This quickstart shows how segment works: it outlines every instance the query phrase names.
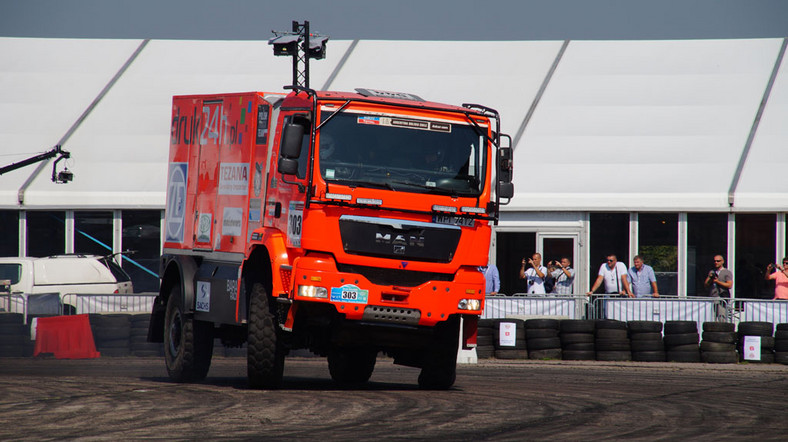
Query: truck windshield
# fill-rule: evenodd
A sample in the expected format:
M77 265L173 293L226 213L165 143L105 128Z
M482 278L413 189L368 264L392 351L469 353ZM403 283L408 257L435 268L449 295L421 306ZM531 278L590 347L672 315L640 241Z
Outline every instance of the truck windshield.
M486 161L485 136L471 125L445 121L423 120L417 118L363 114L344 111L335 116L318 131L318 161L321 175L325 181L353 186L383 188L418 193L431 193L475 197L480 195L483 189ZM322 119L328 118L332 114L323 112Z

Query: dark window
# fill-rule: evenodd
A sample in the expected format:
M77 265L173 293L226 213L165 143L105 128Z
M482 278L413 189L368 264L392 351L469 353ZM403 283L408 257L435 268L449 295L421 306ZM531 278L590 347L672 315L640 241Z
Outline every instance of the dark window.
M714 267L713 256L720 254L727 260L727 249L728 245L727 234L727 213L689 213L687 219L688 230L687 239L687 296L708 296L708 289L704 287L704 281L709 272Z
M102 256L111 254L113 249L113 212L103 211L99 212L74 212L74 253L91 254Z
M630 217L628 213L591 213L589 218L590 226L590 237L589 282L590 286L597 278L600 266L606 264L606 257L611 254L616 255L617 260L627 264L629 260L628 252L629 248L629 221ZM579 288L582 293L587 289ZM604 290L604 284L601 289Z
M117 263L112 257L106 257L99 260L99 262L110 270L117 282L125 282L130 281L130 277Z
M519 279L519 273L523 258L529 258L536 252L536 233L532 232L498 232L496 246L496 265L499 271L501 285L499 293L509 295L526 292L526 286L523 280Z
M26 236L27 256L36 257L42 257L65 253L65 211L28 211L26 214L27 235Z
M7 257L14 257L19 256L19 212L11 210L0 210L0 232L2 232L2 240L0 240L0 256Z
M676 296L678 292L678 215L674 213L640 213L638 217L638 253L643 259L644 263L653 267L655 273L660 294ZM628 267L633 264L627 261Z
M122 242L124 251L129 250L134 253L124 255L122 262L123 269L131 278L133 286L135 292L157 292L159 288L158 268L161 248L161 211L155 210L123 210L122 215Z
M0 280L10 280L12 285L18 283L21 279L22 264L12 263L0 263Z
M735 272L733 276L736 298L772 299L774 295L773 285L768 284L764 279L765 266L775 261L776 247L776 214L737 214L735 218L736 224L736 261Z

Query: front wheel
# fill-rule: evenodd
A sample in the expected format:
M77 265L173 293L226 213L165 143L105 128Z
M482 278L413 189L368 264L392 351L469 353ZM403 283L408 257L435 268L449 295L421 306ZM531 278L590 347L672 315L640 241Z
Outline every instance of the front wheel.
M178 382L194 382L201 381L206 377L210 367L213 348L212 324L197 320L186 316L180 286L174 285L170 292L165 315L164 348L166 366L170 378Z
M374 369L377 355L377 351L373 349L361 348L353 348L333 347L328 354L328 359L329 371L333 380L342 384L361 384L368 381Z
M459 337L459 320L455 317L443 323L439 323L435 328L433 338L424 353L424 361L418 380L419 388L427 390L445 390L450 388L456 380L456 365Z
M249 313L247 353L247 373L250 387L258 389L267 388L278 388L282 383L284 364L284 348L277 324L269 307L268 297L265 289L261 283L255 283L252 288Z

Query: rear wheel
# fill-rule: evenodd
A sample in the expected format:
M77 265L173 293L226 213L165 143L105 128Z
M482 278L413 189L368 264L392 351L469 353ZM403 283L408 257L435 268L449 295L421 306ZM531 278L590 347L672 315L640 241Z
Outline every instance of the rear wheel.
M164 344L166 366L170 378L178 382L194 382L203 380L209 371L213 348L212 324L186 317L180 285L174 285L170 292L165 317Z
M456 379L456 364L459 336L459 318L454 318L436 325L433 338L424 354L424 364L418 379L420 389L439 390L446 390L453 385Z
M255 283L252 288L249 313L247 353L247 372L250 387L258 389L267 388L278 388L282 383L284 364L284 350L274 316L270 310L267 292L261 283Z
M371 376L375 366L377 353L374 349L333 347L328 354L328 359L329 371L333 380L339 383L346 384L358 384L367 382Z

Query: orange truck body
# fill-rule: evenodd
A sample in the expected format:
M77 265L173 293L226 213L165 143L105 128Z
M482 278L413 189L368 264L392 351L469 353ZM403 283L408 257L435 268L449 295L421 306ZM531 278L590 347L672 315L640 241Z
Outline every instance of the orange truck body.
M498 113L480 106L453 106L428 102L412 95L363 90L353 93L297 91L288 94L256 92L173 97L164 250L161 262L162 289L153 311L149 340L167 342L164 315L171 294L183 297L183 314L210 326L211 334L229 345L242 345L248 332L250 280L259 281L266 289L286 349L307 348L318 354L329 354L332 348L370 348L390 354L400 364L420 366L419 348L438 324L464 318L463 346L475 346L475 325L483 307L485 282L479 267L487 264L492 223L497 222L495 167L498 162ZM297 172L282 174L287 126L304 126L300 153L289 160Z

